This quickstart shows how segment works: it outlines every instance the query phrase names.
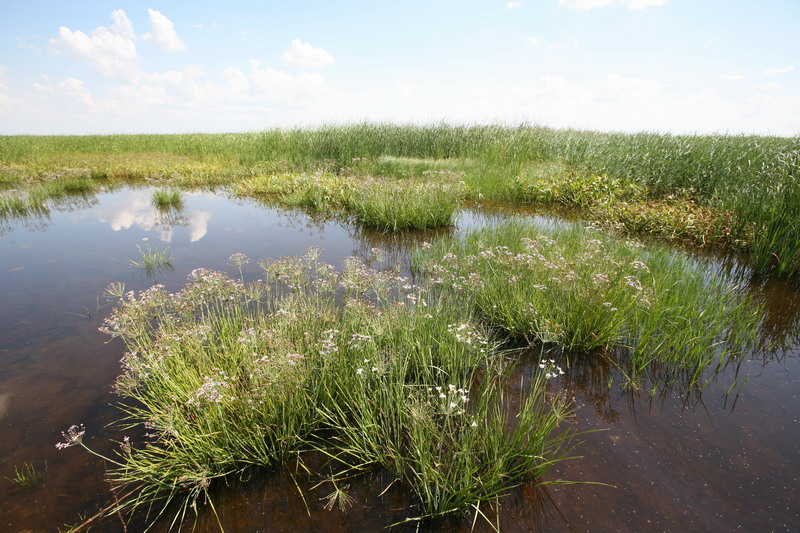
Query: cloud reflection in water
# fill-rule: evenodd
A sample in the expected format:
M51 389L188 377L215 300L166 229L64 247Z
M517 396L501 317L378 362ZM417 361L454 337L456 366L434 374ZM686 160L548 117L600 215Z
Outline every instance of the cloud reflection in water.
M106 201L96 215L98 220L109 225L114 232L135 227L147 231L158 231L158 237L161 242L168 243L172 242L173 236L173 231L176 226L187 226L190 242L197 242L207 234L209 222L212 216L211 211L203 210L160 210L151 204L151 190L131 190L124 194L117 193Z

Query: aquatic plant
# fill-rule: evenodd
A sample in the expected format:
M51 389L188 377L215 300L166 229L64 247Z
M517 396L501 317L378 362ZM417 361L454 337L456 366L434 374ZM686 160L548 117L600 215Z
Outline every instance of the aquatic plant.
M419 180L376 179L369 177L346 178L332 173L299 174L285 173L255 176L236 185L235 190L237 194L273 198L285 205L321 211L335 209L350 212L359 223L383 231L396 231L408 229L426 229L449 225L465 194L463 183L431 183Z
M168 247L159 250L148 246L144 249L137 245L137 250L139 251L140 259L136 260L131 259L130 262L133 267L144 270L147 275L151 275L163 269L170 270L173 268L171 263L172 255Z
M151 199L152 204L159 209L164 210L171 209L180 210L183 206L183 197L181 191L174 189L157 189L152 192Z
M343 177L327 173L317 173L309 174L284 172L275 174L258 174L234 185L234 191L240 195L275 198L285 205L319 210L336 209L341 208L350 183Z
M553 343L563 348L614 357L631 385L638 386L648 381L652 391L677 374L688 374L690 383L698 383L707 367L744 352L755 337L761 314L759 308L724 276L709 273L700 265L670 250L617 240L578 226L568 226L553 230L538 229L518 220L468 234L463 240L448 238L417 252L414 264L444 290L465 296L476 308L483 320L517 338L531 342Z
M33 463L25 462L21 468L18 467L14 467L14 476L6 479L20 487L27 490L35 488L43 479L43 474L37 470Z
M354 186L345 200L345 204L351 210L358 221L368 227L372 227L382 231L395 231L409 229L421 230L445 226L451 224L453 215L464 197L464 188L458 185L382 180L365 180Z
M105 320L102 331L125 340L124 371L114 387L125 398L123 426L145 423L148 433L142 446L124 441L108 475L116 487L134 492L114 510L133 510L159 502L164 506L151 517L159 518L172 501L179 505L176 520L182 520L198 498L208 498L208 488L217 480L250 467L275 465L307 450L323 451L345 469L336 479L377 468L387 469L415 494L419 505L410 512L409 521L453 513L481 513L480 504L490 505L520 482L536 479L562 457L570 432L554 432L569 408L564 398L545 396L546 381L553 373L540 367L527 382L519 406L509 400L506 388L514 363L458 300L413 284L393 270L372 270L352 257L340 272L318 260L319 250L310 250L305 256L261 262L265 280L247 283L203 268L193 271L185 288L170 294L159 284L138 295L126 292L114 313ZM76 426L65 432L62 447L83 445L83 428ZM347 505L341 485L328 500ZM244 255L230 258L233 265L245 264ZM115 284L107 293L119 295L123 288Z

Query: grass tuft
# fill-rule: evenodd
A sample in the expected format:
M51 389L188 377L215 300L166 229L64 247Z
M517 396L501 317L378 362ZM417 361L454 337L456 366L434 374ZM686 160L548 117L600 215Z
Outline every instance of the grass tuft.
M672 251L655 246L647 249L635 242L622 242L574 225L542 232L518 220L470 233L463 241L446 237L428 250L418 250L415 264L445 290L472 302L482 319L511 336L532 343L554 344L565 350L579 351L612 358L631 385L645 384L651 391L677 380L702 387L701 376L708 369L748 350L756 334L762 310L723 275L709 274L704 267Z
M6 479L18 486L24 489L29 490L36 487L40 484L44 477L43 473L39 472L32 463L25 462L21 468L17 467L14 468L14 476Z
M183 209L183 195L179 190L173 189L158 189L153 191L151 198L151 203L157 208L161 210L166 210L170 209L179 210Z
M194 270L185 288L171 295L159 284L138 295L126 295L105 323L104 331L125 341L124 372L116 382L116 390L126 398L124 424L135 425L145 420L150 436L142 446L124 445L109 476L119 488L137 488L134 496L121 502L119 510L178 503L178 521L220 479L254 466L271 467L312 449L324 452L345 470L334 476L337 481L380 468L392 473L419 501L408 520L469 512L483 502L493 502L520 483L538 478L561 458L570 432L556 431L569 409L564 398L544 394L552 373L535 365L518 404L508 396L514 362L461 302L411 282L392 270L371 270L356 258L347 259L342 272L318 261L318 251L310 250L306 256L263 261L264 281L245 282L205 269ZM326 506L349 504L345 486L335 484ZM75 426L65 433L64 447L82 443L83 428ZM240 265L247 259L241 256L231 260ZM120 294L121 288L114 286L107 293Z
M163 270L174 270L171 263L172 255L168 247L160 250L148 246L145 250L137 246L140 256L140 260L130 260L133 267L139 269L144 270L147 275L151 275Z

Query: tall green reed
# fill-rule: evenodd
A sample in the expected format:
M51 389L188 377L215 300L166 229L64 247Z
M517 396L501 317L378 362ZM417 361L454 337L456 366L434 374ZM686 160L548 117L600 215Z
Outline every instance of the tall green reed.
M465 163L465 181L476 194L504 199L512 198L520 192L513 184L531 162L555 162L582 174L602 175L647 189L649 199L661 199L673 195L724 213L730 211L736 215L741 230L752 234L754 264L758 272L795 275L798 271L797 251L800 247L800 230L793 224L798 163L800 138L736 135L675 135L652 133L629 134L550 129L528 125L422 125L418 124L361 123L324 126L316 129L276 129L255 133L225 134L4 137L0 143L0 158L6 165L52 159L53 155L138 153L143 154L169 154L213 161L234 159L247 168L267 161L306 171L324 170L342 175L363 166L403 173L396 164L392 170L391 158L459 160ZM190 180L195 186L223 172L219 167L215 172L195 174Z

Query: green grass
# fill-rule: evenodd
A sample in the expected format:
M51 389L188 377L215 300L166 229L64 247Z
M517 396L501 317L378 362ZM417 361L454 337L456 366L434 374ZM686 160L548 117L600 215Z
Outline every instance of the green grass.
M33 463L25 462L21 468L15 467L14 470L14 476L10 478L6 478L7 480L24 489L29 490L35 488L40 484L44 477L43 473L38 471Z
M564 456L570 432L557 428L567 415L568 403L559 395L545 395L549 372L536 366L519 393L510 393L510 381L519 358L502 351L489 333L461 303L439 292L412 285L393 270L373 270L351 257L341 272L317 260L319 252L311 249L306 256L263 261L264 281L247 282L201 268L194 271L188 284L174 295L157 285L137 296L124 296L103 330L126 341L125 370L116 383L116 391L126 398L122 426L145 423L152 436L140 445L125 442L109 478L124 492L137 487L134 496L121 502L121 509L151 508L151 519L159 518L171 502L177 504L177 520L183 521L197 499L207 499L209 486L254 466L270 467L314 450L330 456L336 480L380 469L390 472L417 500L408 518L415 521L442 515L479 513L518 484L536 479ZM63 447L82 443L83 427L75 427L66 432ZM244 264L246 257L231 257L232 265ZM108 293L122 294L122 286L113 286Z
M183 195L179 190L173 189L157 189L152 192L151 199L152 204L159 209L164 210L172 209L179 210L183 208Z
M130 262L133 267L145 271L146 275L151 275L163 270L172 270L173 268L171 263L172 255L168 247L160 250L149 246L143 249L137 245L139 253L139 259L135 260L131 259Z
M0 218L4 219L11 218L19 218L34 215L45 215L49 212L48 203L48 197L45 191L40 188L32 188L22 191L17 191L5 193L0 193Z
M357 222L365 226L387 232L405 230L422 230L450 225L455 213L466 193L462 184L449 182L430 182L414 179L371 178L362 176L349 178L330 173L300 174L294 172L254 176L237 184L233 190L239 195L272 198L284 205L322 211L336 210L351 213Z
M675 252L655 246L645 250L641 245L616 240L577 226L541 231L517 220L468 234L463 241L452 238L440 240L430 249L417 251L416 266L447 291L462 295L488 324L526 342L555 344L565 350L582 352L612 358L630 385L654 390L675 380L702 387L701 377L708 368L724 364L728 359L746 351L755 338L761 315L760 307L738 291L725 276L709 274L703 266Z
M422 230L451 225L454 212L458 209L464 196L463 188L445 183L425 183L389 180L366 180L353 187L345 200L345 204L362 225L387 232L411 229Z
M256 133L205 135L122 135L69 137L2 137L0 144L0 183L87 176L121 180L166 179L178 186L215 186L278 171L333 173L338 176L374 176L400 180L451 181L455 174L465 181L471 195L507 200L517 198L568 200L582 206L598 204L593 194L613 200L606 207L625 200L634 191L648 205L635 209L635 216L616 217L607 209L592 217L618 224L630 231L643 230L662 237L749 248L756 272L791 276L800 272L800 227L796 224L800 173L800 138L730 135L676 135L645 133L629 134L547 129L525 125L514 126L398 125L382 123L361 123L306 129L275 129ZM682 202L686 212L676 219L670 215L662 216L646 206L674 199ZM569 178L550 187L542 177L541 165L565 169ZM695 216L715 219L708 234L691 226ZM682 225L689 230L687 237L673 231ZM636 224L631 218L646 219L647 224ZM305 201L322 205L319 199L309 198Z

